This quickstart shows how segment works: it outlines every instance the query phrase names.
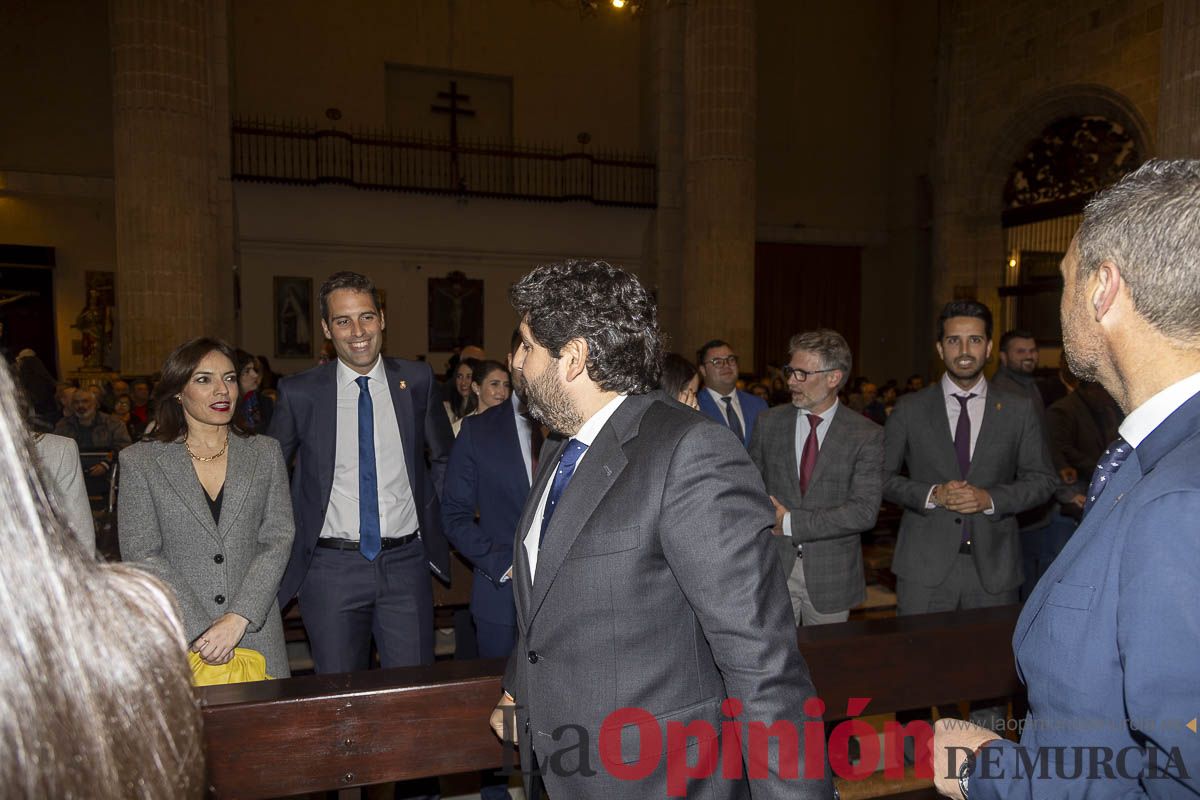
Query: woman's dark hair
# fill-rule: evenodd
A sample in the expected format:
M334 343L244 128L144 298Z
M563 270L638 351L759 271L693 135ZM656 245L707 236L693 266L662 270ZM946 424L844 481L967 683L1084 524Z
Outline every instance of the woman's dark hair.
M537 267L518 281L510 291L510 302L520 318L526 323L534 339L558 359L565 344L577 338L583 339L588 345L587 373L589 378L606 391L641 394L658 387L662 363L662 337L658 326L656 305L650 295L632 274L601 261L574 260Z
M240 348L235 351L234 367L240 378L241 373L248 365L253 364L259 369L261 375L261 363L258 357Z
M151 402L154 413L155 428L149 437L162 442L173 442L181 440L187 434L187 427L181 403L176 396L183 390L204 357L214 351L226 356L236 369L237 355L233 348L222 340L209 337L199 337L186 342L175 349L167 358L161 370L161 377L155 387ZM231 392L230 402L234 403L235 410L230 426L233 432L241 436L253 435L244 422L239 390Z
M495 371L509 373L506 365L495 360L486 360L480 361L473 359L467 359L464 363L473 362L471 379L472 383L482 386L488 375ZM479 397L472 391L468 396L463 416L468 416L475 413L479 407Z
M472 357L457 361L447 380L447 386L450 406L456 421L461 419L473 413L471 403L474 396L473 392L468 391L465 397L459 394L457 388L457 374L460 367L467 366L471 371L472 378L480 362Z
M664 356L662 364L662 372L659 385L672 399L677 399L685 387L698 373L695 365L685 357L677 353L669 353Z

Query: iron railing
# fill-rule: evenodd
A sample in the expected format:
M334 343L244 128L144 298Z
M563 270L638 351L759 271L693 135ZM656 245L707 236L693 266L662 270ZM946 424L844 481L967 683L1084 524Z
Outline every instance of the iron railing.
M448 140L419 135L322 129L302 123L235 120L232 130L232 173L235 180L304 185L339 184L364 189L416 192L468 197L487 197L546 202L586 201L599 205L650 208L656 205L656 165L645 157L563 151L559 148Z

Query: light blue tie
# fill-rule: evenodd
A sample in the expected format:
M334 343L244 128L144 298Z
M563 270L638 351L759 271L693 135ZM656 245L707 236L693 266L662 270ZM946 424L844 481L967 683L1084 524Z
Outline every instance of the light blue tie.
M368 376L362 376L356 379L360 392L358 403L358 417L360 552L369 561L373 561L381 552L381 537L379 517L378 490L374 436L373 404L370 393Z
M547 531L551 517L555 511L556 507L573 475L577 463L587 449L588 445L571 438L562 454L554 476L543 514L542 523L539 539L539 550Z

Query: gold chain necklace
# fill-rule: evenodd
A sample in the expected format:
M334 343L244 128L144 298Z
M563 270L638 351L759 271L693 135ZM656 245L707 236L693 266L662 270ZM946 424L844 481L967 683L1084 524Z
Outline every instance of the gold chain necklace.
M228 434L227 432L225 441L220 450L212 456L202 457L195 454L191 449L187 442L186 437L184 443L185 449L191 458L196 461L203 462L210 462L219 458L225 454L228 443Z

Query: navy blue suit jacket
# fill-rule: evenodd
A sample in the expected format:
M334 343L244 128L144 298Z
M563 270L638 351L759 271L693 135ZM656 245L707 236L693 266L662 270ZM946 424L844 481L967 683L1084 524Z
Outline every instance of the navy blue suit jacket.
M745 423L744 439L743 444L748 447L756 420L759 414L767 410L767 403L757 396L740 390L735 390ZM728 422L723 405L719 409L706 387L702 387L697 393L698 404L701 411L710 418L727 427Z
M281 583L278 597L281 608L296 595L303 583L324 520L333 483L337 430L337 361L280 379L278 386L279 398L267 433L280 442L286 464L296 455L291 485L296 530L291 558ZM382 359L397 420L426 556L434 572L449 580L449 547L441 528L439 497L453 436L430 367L424 363L395 358ZM379 452L379 459L395 456Z
M515 627L516 622L511 580L500 584L500 579L512 565L517 528L530 487L521 450L512 402L505 402L478 415L465 418L450 457L442 500L442 516L445 533L457 550L473 564L476 574L472 590L471 611L479 619Z
M1078 756L1085 768L1078 780L1055 778L1054 755L1050 750L1050 779L1031 778L1013 742L995 743L986 777L979 764L970 785L971 799L1104 796L1194 796L1200 789L1200 736L1185 727L1200 712L1200 606L1196 592L1200 561L1200 394L1196 394L1159 425L1128 457L1026 602L1014 633L1013 644L1020 676L1027 686L1029 710L1021 741L1030 764L1038 757L1037 748L1068 748L1063 757L1068 776ZM1159 751L1156 760L1161 770L1173 748L1192 777L1187 782L1168 777L1139 781L1136 774L1147 770L1152 746ZM1125 757L1108 762L1118 774L1103 780L1087 780L1088 755L1100 747Z

